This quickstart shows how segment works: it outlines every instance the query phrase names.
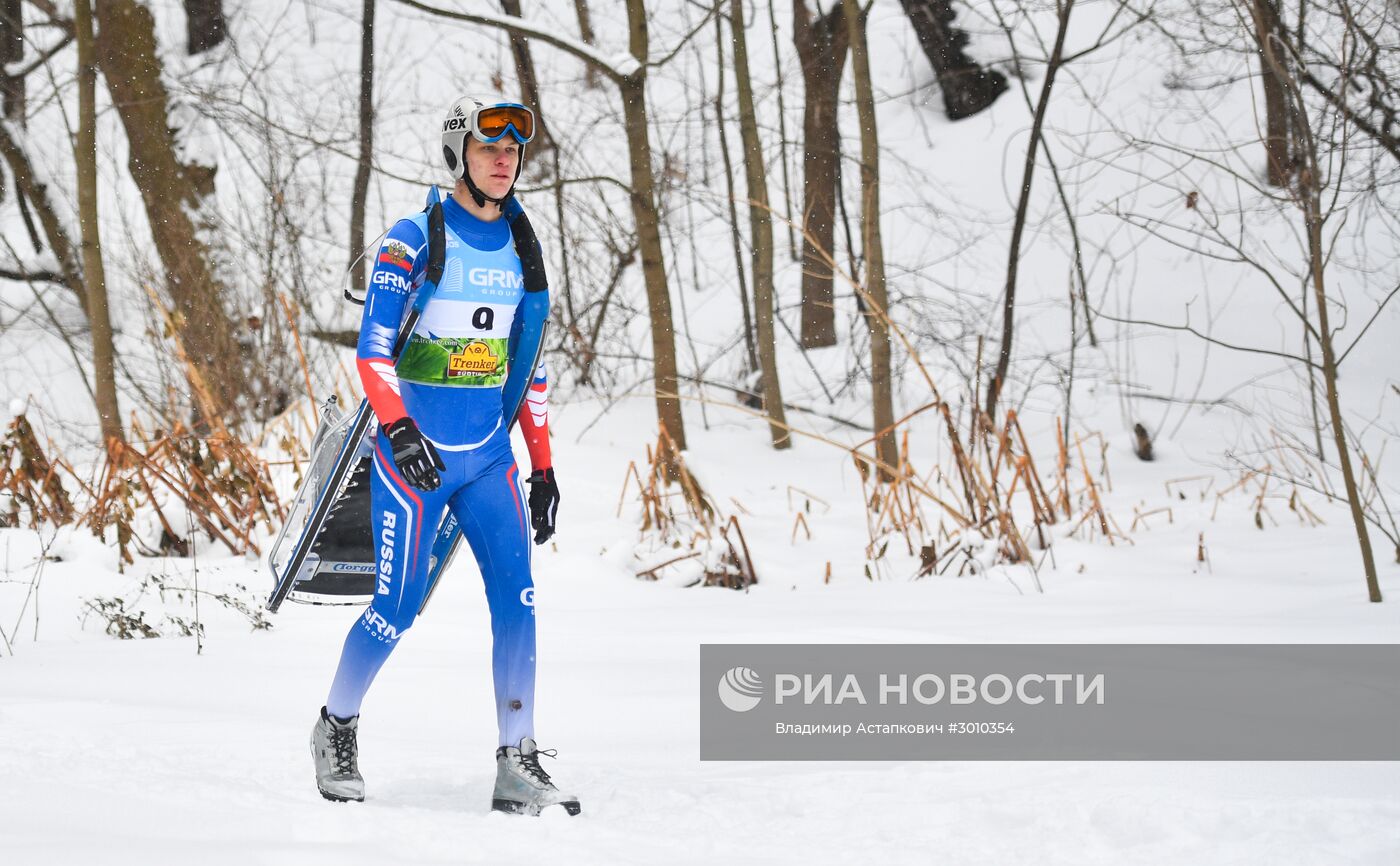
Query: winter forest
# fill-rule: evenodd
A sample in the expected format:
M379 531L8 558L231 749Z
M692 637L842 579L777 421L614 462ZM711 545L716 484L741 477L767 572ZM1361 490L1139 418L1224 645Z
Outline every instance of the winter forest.
M1394 763L944 762L700 762L697 647L715 643L1396 643L1400 561L1400 157L1400 3L1378 0L0 0L0 847L10 863L158 862L194 854L212 862L526 862L1397 863L1400 800ZM442 117L463 93L522 102L537 113L514 193L540 241L550 301L544 348L558 533L531 552L539 646L535 722L585 809L576 820L505 818L489 810L493 633L475 557L448 554L439 585L366 700L359 753L370 799L343 808L317 798L304 739L360 606L266 605L326 472L321 430L364 398L356 357L365 291L387 231L454 183L442 157ZM530 466L514 430L521 480Z

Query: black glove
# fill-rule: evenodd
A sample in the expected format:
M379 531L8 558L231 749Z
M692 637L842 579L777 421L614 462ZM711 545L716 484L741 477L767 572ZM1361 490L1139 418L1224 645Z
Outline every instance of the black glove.
M531 525L535 532L534 542L539 545L548 540L555 532L555 524L560 495L552 468L541 470L535 469L527 480L530 486L529 505L531 516Z
M439 471L445 469L445 465L430 440L423 436L412 418L404 417L382 428L391 445L393 460L400 473L407 483L420 490L429 491L437 489L440 485Z

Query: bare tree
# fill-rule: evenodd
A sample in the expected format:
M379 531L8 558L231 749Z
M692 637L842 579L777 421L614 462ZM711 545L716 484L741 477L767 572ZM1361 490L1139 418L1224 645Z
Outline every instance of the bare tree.
M1263 52L1259 51L1260 74L1264 99L1266 130L1264 140L1267 159L1267 177L1270 185L1281 187L1287 185L1290 166L1288 142L1290 133L1288 120L1289 104L1285 94L1285 86ZM1272 44L1280 38L1281 24L1276 0L1254 0L1251 9L1255 31L1255 40L1258 45Z
M373 86L374 68L374 25L376 0L363 0L361 33L360 80L358 111L359 125L359 152L351 202L349 247L350 285L363 291L366 265L364 260L365 234L365 216L373 157L373 135L375 118Z
M592 46L596 44L596 39L592 24L587 0L574 0L575 11L579 26L581 40L587 45ZM598 86L598 75L596 67L590 64L585 67L585 81L589 87L594 88Z
M74 151L75 157L82 261L87 314L92 336L92 362L95 400L104 444L111 452L124 440L115 377L115 354L99 228L95 95L97 71L94 62L94 42L91 0L74 0L74 22L77 39L78 83L78 126Z
M189 55L195 55L205 52L222 43L227 38L227 25L224 15L222 0L184 0L187 28L187 51Z
M1326 224L1334 215L1331 205L1324 202L1327 166L1320 157L1318 143L1309 123L1305 122L1307 111L1296 75L1292 71L1293 58L1289 56L1276 28L1260 27L1256 21L1254 35L1270 74L1279 84L1297 122L1289 125L1291 151L1299 161L1299 173L1291 189L1291 198L1301 214L1305 226L1308 272L1316 304L1316 338L1322 354L1322 366L1331 425L1348 502L1362 558L1369 598L1373 603L1382 601L1374 558L1340 403L1338 387L1338 354L1334 346L1334 332L1329 321L1329 299L1326 286L1326 273L1329 251L1323 237ZM1250 10L1240 10L1244 21L1265 0L1255 0Z
M786 225L789 244L789 253L792 260L798 261L795 227L792 211L792 193L787 155L788 139L784 93L785 89L784 65L779 46L779 31L776 14L776 0L769 0L768 5L769 26L774 63L779 137L779 162L781 171L784 205L784 221Z
M180 161L168 113L168 94L162 79L162 67L158 56L152 13L134 0L97 0L95 8L98 25L97 60L124 128L129 146L128 167L143 200L155 246L166 273L166 287L174 304L175 319L188 364L192 391L205 395L221 419L202 418L208 424L235 422L248 380L235 324L221 303L226 292L210 263L209 251L194 217L203 198L213 191L214 169Z
M758 130L748 64L746 30L743 15L743 0L731 0L731 20L734 48L734 62L740 111L740 124L745 156L744 160L749 201L756 328L764 407L769 419L773 448L781 450L790 447L791 441L784 412L776 356L774 321L773 241L764 156Z
M742 251L742 241L736 204L737 196L734 184L732 162L726 129L724 106L725 80L725 64L723 30L724 16L716 16L717 86L714 105L721 160L724 170L726 199L732 251L734 256L748 372L758 370L759 364Z
M31 202L59 267L58 278L73 294L86 311L86 298L78 252L48 193L49 184L38 173L16 135L11 134L7 121L0 122L0 150L11 170L18 200ZM30 231L36 253L41 248L37 232Z
M536 135L530 146L536 158L553 149L554 145L548 133L543 111L539 84L528 41L525 37L512 34L510 38L510 44L523 101L536 111ZM520 0L501 0L503 11L508 15L518 18L523 18L522 8Z
M21 0L0 0L0 99L3 103L3 116L9 120L22 119L24 114L25 92L25 80L23 75L14 75L8 70L9 65L22 61L24 57L23 13Z
M824 14L818 5L815 18L804 0L794 0L794 36L804 80L803 179L804 190L802 267L801 344L806 349L836 344L834 296L833 291L834 216L840 165L840 155L837 97L849 43L849 31L840 2Z
M1400 161L1400 71L1397 67L1397 48L1394 40L1378 37L1394 28L1395 4L1384 0L1340 0L1335 4L1300 2L1297 7L1297 22L1292 35L1280 25L1279 32L1291 41L1291 49L1302 59L1294 72L1306 87L1323 98L1345 121L1396 161ZM1319 18L1328 26L1339 28L1347 37L1342 40L1308 39L1304 37L1305 22ZM1348 51L1336 51L1336 44L1354 46Z
M1006 281L1003 300L1003 323L997 364L988 388L985 412L990 419L995 419L998 400L1007 375L1013 347L1017 281L1021 252L1021 241L1027 216L1037 153L1041 143L1042 130L1054 81L1062 61L1064 44L1074 0L1056 0L1058 24L1055 42L1046 70L1035 112L1023 167L1022 181L1010 241Z
M955 120L971 116L991 106L1007 87L1006 77L997 70L985 70L965 54L968 37L966 32L951 25L956 16L951 0L901 0L901 4L938 79L948 118Z
M1194 187L1179 191L1184 201L1177 218L1128 212L1119 215L1151 236L1214 261L1239 265L1301 326L1302 351L1226 337L1191 322L1189 305L1185 324L1116 319L1184 332L1226 350L1283 360L1305 373L1310 383L1320 377L1336 464L1332 464L1291 430L1271 431L1268 457L1249 467L1255 472L1347 502L1359 548L1369 600L1382 601L1370 538L1371 526L1392 538L1400 562L1400 541L1375 472L1356 433L1348 430L1338 386L1341 366L1400 291L1394 260L1349 261L1345 246L1365 240L1366 228L1347 216L1391 208L1398 186L1389 149L1357 107L1307 83L1308 69L1301 46L1309 41L1308 56L1327 51L1342 70L1356 63L1366 41L1332 19L1307 32L1259 26L1256 0L1234 0L1222 6L1199 6L1191 21L1168 33L1189 57L1200 49L1237 51L1246 69L1257 52L1283 93L1289 162L1284 188L1272 187L1257 169L1258 127L1243 135L1231 131L1224 118L1211 121L1223 137L1203 148L1147 138L1129 139L1132 151L1152 153L1170 169L1157 177L1190 178ZM1344 294L1347 285L1374 286L1379 277L1392 285L1344 346L1339 337L1353 316ZM1310 16L1350 18L1354 10L1349 0L1339 6L1303 4ZM1296 246L1257 234L1270 216L1296 240ZM1303 454L1299 468L1279 467ZM1189 71L1182 91L1192 92ZM1334 488L1336 474L1341 476L1341 495Z
M898 450L895 438L892 390L890 325L880 221L878 128L865 32L865 16L860 12L857 0L843 0L852 56L858 118L861 132L862 248L866 262L864 296L866 321L870 336L872 404L876 451L884 481L894 479L890 468L898 465Z
M670 292L665 270L663 249L658 227L648 116L645 95L645 75L649 54L647 16L642 0L627 0L630 52L639 69L622 79L619 85L625 110L631 179L631 192L650 312L658 419L679 450L687 448L681 409ZM668 467L674 464L675 455L666 455Z

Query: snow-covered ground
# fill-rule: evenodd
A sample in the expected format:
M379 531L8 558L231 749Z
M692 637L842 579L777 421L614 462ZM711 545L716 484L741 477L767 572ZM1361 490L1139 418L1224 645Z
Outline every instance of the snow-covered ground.
M583 798L581 817L513 818L489 813L496 725L490 699L489 626L478 576L468 557L459 558L429 609L387 665L365 705L360 741L369 797L364 804L328 804L316 792L305 742L355 610L286 605L271 631L251 632L243 617L202 595L207 636L200 656L192 638L112 641L79 601L99 595L131 598L144 573L165 573L168 588L191 585L189 560L142 560L123 577L113 573L113 551L81 533L59 536L25 615L14 621L34 575L40 540L30 531L0 531L0 615L13 646L0 661L0 828L6 862L33 864L200 862L249 864L529 862L586 863L755 863L1392 864L1400 857L1400 771L1394 763L701 763L698 759L699 644L707 642L1391 642L1400 626L1400 607L1365 603L1341 511L1323 510L1327 527L1265 529L1246 562L1232 554L1256 528L1245 505L1177 514L1172 525L1132 533L1135 547L1061 540L1036 592L1026 569L912 581L906 573L867 582L858 561L834 564L831 583L821 579L828 550L860 545L863 533L853 468L811 469L828 446L801 442L791 455L736 457L737 447L765 434L756 426L697 433L691 458L721 502L732 495L754 513L748 531L761 582L746 593L644 582L632 577L635 523L614 516L625 461L642 453L646 402L609 411L582 439L555 437L563 496L558 539L536 558L540 636L537 728L544 745L561 753L547 768ZM200 587L257 601L269 580L254 564L209 550L199 557ZM804 488L832 502L832 511L810 518L820 544L788 541L791 516L783 487L801 472ZM164 604L147 595L148 621L194 612L169 592ZM579 402L559 411L558 429L580 426L601 407ZM1193 569L1197 532L1206 531L1213 570ZM1164 478L1186 473L1170 454L1150 469ZM1383 589L1400 594L1391 569Z

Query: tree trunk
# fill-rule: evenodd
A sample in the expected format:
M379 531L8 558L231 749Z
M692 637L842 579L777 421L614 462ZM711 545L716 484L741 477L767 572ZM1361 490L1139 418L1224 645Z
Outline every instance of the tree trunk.
M0 122L0 150L9 166L15 180L16 194L19 200L32 202L66 285L74 293L86 313L86 294L78 258L73 244L48 195L48 187L36 173L26 154L12 135L4 122Z
M1323 369L1329 413L1350 510L1361 553L1369 600L1376 603L1383 600L1379 584L1369 533L1353 468L1340 405L1337 364L1328 316L1323 266L1324 258L1320 205L1314 192L1310 199L1306 214L1309 254L1315 298L1318 309L1319 343L1323 358Z
M362 291L366 288L364 283L366 266L364 258L365 236L365 216L373 156L374 103L373 94L375 0L364 0L362 14L359 107L359 154L351 201L349 255L351 274L350 279L352 288Z
M204 194L212 193L214 169L180 163L168 114L168 95L161 79L162 68L158 58L152 13L134 0L97 0L97 59L129 141L129 171L142 196L156 251L166 272L166 287L172 300L181 343L190 367L191 385L197 394L202 383L212 407L226 425L235 422L241 396L247 392L247 363L236 337L239 330L221 304L226 291L212 269L208 249L193 216Z
M879 175L879 152L877 122L866 40L864 15L860 13L857 0L843 0L849 35L861 138L862 246L866 263L865 283L866 319L870 337L873 422L875 433L876 457L881 462L880 473L883 480L894 480L893 468L898 465L898 451L895 438L892 393L890 326L880 226Z
M115 353L105 280L105 270L100 246L95 106L96 74L91 0L75 0L74 13L78 61L78 124L75 149L76 176L86 308L92 336L92 361L95 400L103 441L110 454L124 439L114 373Z
M1338 387L1338 365L1330 325L1325 280L1325 265L1330 256L1323 239L1325 216L1322 199L1322 176L1316 140L1307 119L1306 108L1293 67L1279 49L1278 38L1269 38L1266 28L1258 25L1261 0L1255 0L1251 8L1256 17L1255 45L1265 66L1265 74L1279 85L1285 108L1290 109L1293 122L1287 125L1289 151L1298 162L1298 170L1291 193L1294 203L1302 213L1306 230L1309 275L1317 308L1317 330L1327 402L1334 440L1354 528L1361 553L1369 600L1378 604L1382 599L1369 532L1347 440Z
M1317 331L1330 420L1350 511L1362 558L1369 600L1377 604L1383 600L1364 511L1347 441L1338 388L1338 365L1330 326L1325 281L1325 265L1330 256L1324 245L1323 230L1325 220L1322 198L1322 172L1319 164L1317 142L1307 121L1306 107L1290 65L1280 51L1278 39L1265 39L1262 27L1257 33L1257 46L1270 75L1279 85L1286 105L1291 106L1293 123L1289 124L1290 150L1301 162L1293 191L1294 202L1302 211L1306 228L1309 270L1317 309Z
M1015 300L1020 256L1020 246L1027 215L1037 152L1040 144L1042 127L1055 77L1063 55L1063 47L1074 0L1057 0L1059 15L1057 34L1036 108L1024 163L1022 180L1010 245L1003 309L1003 327L997 365L989 386L985 411L989 419L995 419L998 400L1008 372L1014 337Z
M592 46L596 44L596 37L592 26L590 11L586 0L574 0L575 11L579 26L581 41L587 45ZM594 65L588 64L585 70L585 81L588 87L595 89L598 85L598 75Z
M779 139L779 159L783 189L785 226L789 244L789 256L792 261L798 261L795 223L792 210L793 200L787 153L789 143L786 122L784 65L779 42L779 30L776 14L776 0L768 0L768 14L775 72Z
M838 92L846 58L849 36L841 4L813 19L804 0L794 0L794 37L805 82L803 150L804 187L802 264L801 343L804 349L836 345L833 281L834 241L834 208L839 170Z
M950 0L901 0L901 4L938 79L948 118L955 120L971 116L990 106L1007 88L1006 77L998 71L982 69L962 51L969 41L966 32L952 26L955 14Z
M776 359L774 324L773 241L764 156L758 131L748 64L743 6L744 0L731 0L731 26L734 49L734 57L750 214L755 316L764 406L769 419L773 448L780 450L790 447L791 441L785 418Z
M525 37L511 34L510 42L523 102L534 110L536 117L536 134L530 145L533 159L538 159L554 147L545 125L538 81L528 41ZM517 18L524 18L520 0L501 0L503 11L507 14Z
M22 5L21 0L0 0L0 66L21 61L24 56ZM3 102L3 115L5 119L23 121L25 100L25 79L21 76L10 76L0 69L0 98Z
M748 372L760 370L755 341L742 250L742 246L736 205L737 197L734 184L732 164L726 131L723 107L725 84L725 68L723 40L723 16L716 15L717 79L717 91L714 103L721 158L724 170L732 250L736 265L736 273L739 292Z
M645 100L645 78L648 49L647 17L641 0L627 0L630 52L641 66L620 82L631 173L631 197L648 300L653 352L655 394L659 422L677 449L685 450L686 441L679 393L673 320L655 197L647 108ZM674 454L665 454L668 471L674 471Z
M205 52L223 42L227 35L227 27L222 6L222 0L184 0L187 28L187 53L192 56Z
M1262 46L1275 45L1282 36L1281 25L1276 0L1254 0L1251 6L1259 49L1259 61L1264 99L1266 130L1264 142L1267 162L1267 181L1271 186L1282 187L1288 184L1289 164L1288 141L1289 129L1287 105L1283 83L1269 64Z

